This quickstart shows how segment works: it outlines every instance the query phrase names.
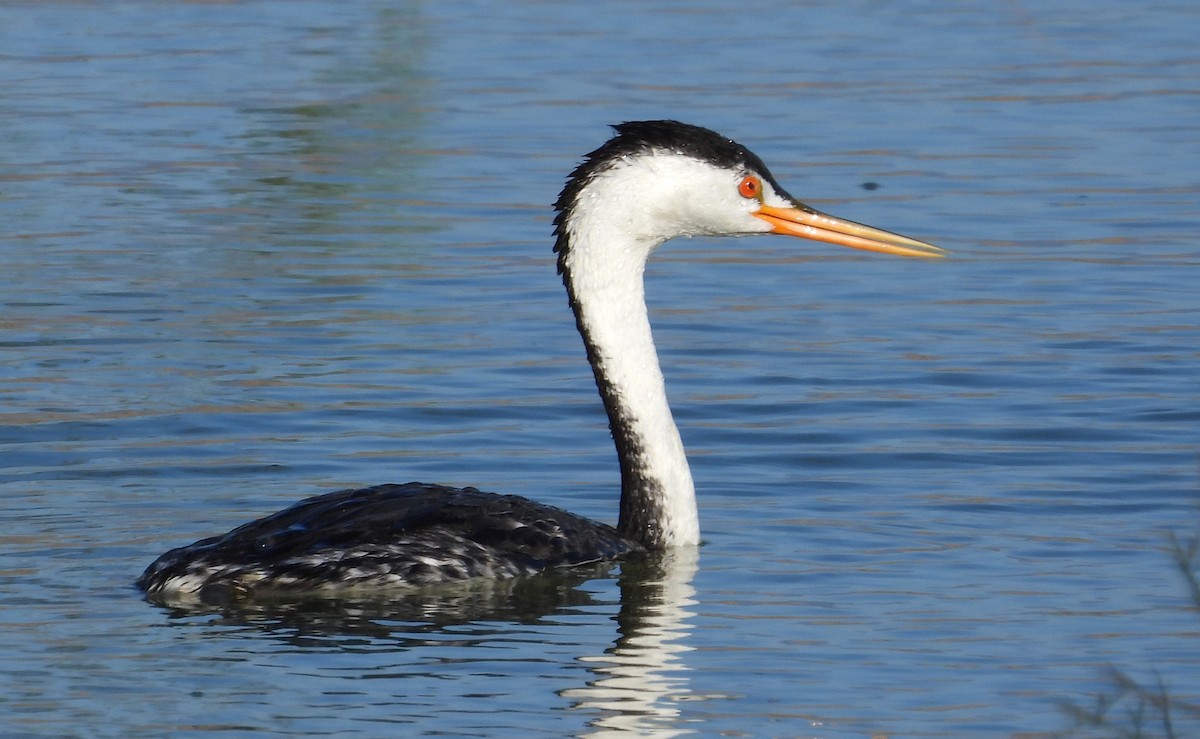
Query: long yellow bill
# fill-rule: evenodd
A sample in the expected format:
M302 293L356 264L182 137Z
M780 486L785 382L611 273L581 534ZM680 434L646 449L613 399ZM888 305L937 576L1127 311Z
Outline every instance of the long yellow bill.
M765 221L772 226L772 233L788 235L836 244L852 248L910 257L943 257L948 252L936 246L900 235L854 222L833 217L817 211L798 208L780 208L763 205L753 215Z

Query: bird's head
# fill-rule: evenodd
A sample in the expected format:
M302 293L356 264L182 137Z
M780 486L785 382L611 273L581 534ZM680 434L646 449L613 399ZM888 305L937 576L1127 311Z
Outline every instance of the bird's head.
M558 214L555 220L560 269L576 241L585 241L592 250L604 244L643 259L658 245L673 237L704 235L734 236L775 233L904 256L935 257L945 254L941 249L926 243L821 213L792 197L779 185L760 158L743 146L708 129L672 121L644 121L618 124L615 136L590 154L569 178L555 206Z

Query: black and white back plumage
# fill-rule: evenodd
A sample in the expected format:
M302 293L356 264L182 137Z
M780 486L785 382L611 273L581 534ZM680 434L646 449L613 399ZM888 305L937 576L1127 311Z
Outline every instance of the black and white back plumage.
M522 497L418 483L339 491L306 499L284 510L243 525L227 533L166 552L146 570L136 584L149 593L193 594L208 599L231 599L256 591L313 591L378 586L419 585L477 577L513 577L612 559L641 548L611 527Z

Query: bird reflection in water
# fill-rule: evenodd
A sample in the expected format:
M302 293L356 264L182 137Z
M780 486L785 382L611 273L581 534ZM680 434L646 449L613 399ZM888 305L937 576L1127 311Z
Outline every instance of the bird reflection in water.
M562 617L604 613L612 603L586 585L612 576L617 564L604 562L584 571L501 580L477 579L372 597L340 598L304 596L300 594L225 603L162 603L162 607L179 627L202 628L227 639L252 639L263 635L301 651L357 653L365 663L369 654L453 648L466 663L476 651L480 662L494 662L497 642L510 644L518 632L522 643L540 638L557 641L562 634L540 636L538 625L555 623ZM696 594L692 582L698 567L698 547L681 547L666 552L641 555L620 561L618 585L617 637L602 654L577 654L588 675L582 685L559 691L571 709L594 714L585 736L605 736L614 733L667 736L686 733L678 703L698 698L690 689L684 655L692 649L686 642ZM410 678L428 668L424 661L408 657L387 667Z

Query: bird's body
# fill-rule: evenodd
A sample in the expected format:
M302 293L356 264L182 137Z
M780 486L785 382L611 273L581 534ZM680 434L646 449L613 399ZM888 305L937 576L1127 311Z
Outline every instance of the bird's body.
M266 591L323 591L353 587L417 585L476 577L510 577L613 559L631 552L699 544L700 534L694 487L680 435L671 414L646 309L643 275L647 259L662 242L678 236L778 233L908 256L939 256L940 250L922 242L821 214L786 194L755 154L710 130L671 121L648 121L616 125L617 135L589 155L570 177L555 206L558 263L616 443L622 482L619 521L615 528L521 498L417 483L342 491L312 498L227 533L167 552L145 570L137 584L154 598L240 596Z
M259 589L315 591L384 585L423 585L453 579L531 575L551 567L577 566L614 558L642 548L610 527L521 497L417 483L339 491L303 500L291 507L228 532L164 554L143 577L144 588L158 582L172 583L178 591L223 588L222 597Z

